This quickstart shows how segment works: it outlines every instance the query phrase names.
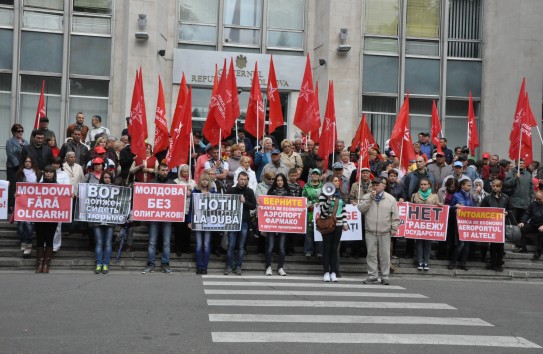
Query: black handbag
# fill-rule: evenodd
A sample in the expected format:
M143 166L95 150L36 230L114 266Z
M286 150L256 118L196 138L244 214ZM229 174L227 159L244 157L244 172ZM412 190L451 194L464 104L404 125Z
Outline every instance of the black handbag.
M517 244L520 243L521 237L521 232L520 228L517 224L515 219L512 214L507 219L510 223L505 225L505 237L506 241ZM511 224L511 217L515 223L515 225Z
M338 199L336 198L335 200L333 212L332 211L331 215L325 218L320 217L316 219L316 227L317 229L322 235L332 233L335 229L337 221L337 220L336 216L339 203Z

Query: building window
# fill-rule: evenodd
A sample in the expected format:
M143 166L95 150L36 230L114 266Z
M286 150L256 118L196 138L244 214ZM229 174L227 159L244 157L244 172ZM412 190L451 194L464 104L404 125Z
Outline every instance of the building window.
M459 58L481 58L482 54L482 11L481 0L456 0L450 2L449 11L448 46L448 56Z
M446 115L445 136L448 141L448 146L451 150L455 146L462 146L467 145L467 132L468 100L457 100L447 99L446 106ZM477 126L479 127L479 101L473 101Z
M20 70L39 72L62 73L63 43L63 35L43 32L23 31L21 34L20 59Z
M372 131L377 144L381 147L381 151L384 151L384 142L389 139L396 119L397 97L373 96L364 95L362 99L362 113L366 115L367 121L371 131Z
M63 138L63 134L60 130L60 125L61 117L60 113L61 97L61 77L32 76L28 75L21 75L21 89L20 98L19 121L25 128L27 132L25 136L30 136L29 132L33 129L37 107L42 86L42 80L45 80L45 87L44 91L45 95L46 111L47 116L50 118L49 129L56 133L57 139Z
M178 46L182 48L228 51L238 51L258 53L265 52L297 55L303 53L305 32L305 0L277 0L265 2L261 0L180 0ZM267 26L262 25L266 18ZM221 8L223 13L218 13Z
M364 52L369 53L374 52L383 53L398 54L399 47L398 45L399 23L399 0L367 0L365 9L364 28L365 35L364 42Z
M441 9L440 4L441 0L408 0L407 6L406 23L406 55L439 56L439 45Z
M11 90L12 74L6 73L0 73L0 117L3 117L3 124L7 123L6 122L6 118L11 116ZM9 129L0 129L0 141L5 142L9 138L11 134ZM7 125L4 126L7 128Z
M75 117L77 112L87 112L93 115L98 115L102 117L102 125L107 126L109 91L109 81L103 80L70 79L70 92L69 119Z

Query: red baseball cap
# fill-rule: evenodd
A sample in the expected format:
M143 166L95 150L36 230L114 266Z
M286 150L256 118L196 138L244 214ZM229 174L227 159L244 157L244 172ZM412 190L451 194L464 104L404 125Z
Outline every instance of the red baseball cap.
M98 146L94 148L94 151L99 154L103 153L107 153L106 152L105 148L101 146Z
M491 157L490 153L486 152L484 154L483 152L482 158L485 159L489 159Z

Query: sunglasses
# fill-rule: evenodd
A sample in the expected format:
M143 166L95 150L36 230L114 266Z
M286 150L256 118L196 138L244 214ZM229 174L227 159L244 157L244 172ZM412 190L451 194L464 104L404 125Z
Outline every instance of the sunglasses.
M24 130L18 130L15 132L20 133L24 132Z

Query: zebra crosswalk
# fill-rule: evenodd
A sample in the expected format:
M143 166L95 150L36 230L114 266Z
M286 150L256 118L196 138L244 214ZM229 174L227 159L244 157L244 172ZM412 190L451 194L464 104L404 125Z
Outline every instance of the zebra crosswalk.
M204 292L210 313L209 320L212 326L211 339L216 343L296 343L304 344L327 343L390 345L452 346L542 349L539 345L521 337L495 334L494 325L482 319L456 316L458 309L448 304L434 301L423 294L413 293L400 286L363 285L359 279L342 278L340 283L323 283L320 278L311 276L276 277L254 276L232 277L217 275L207 275L203 277ZM452 335L450 328L457 328ZM327 332L321 331L324 325Z

